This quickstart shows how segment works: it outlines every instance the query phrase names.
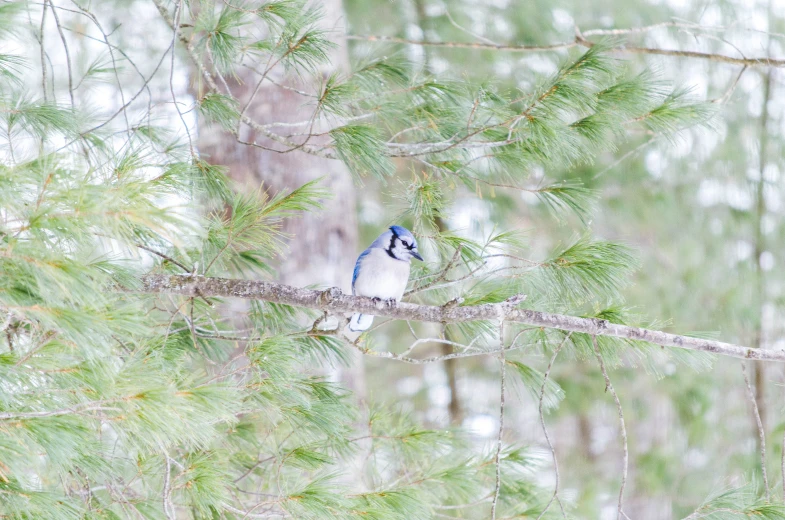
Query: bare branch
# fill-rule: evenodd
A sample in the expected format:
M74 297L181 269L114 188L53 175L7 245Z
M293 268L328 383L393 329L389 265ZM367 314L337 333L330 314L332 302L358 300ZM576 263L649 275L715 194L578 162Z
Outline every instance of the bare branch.
M489 39L479 34L473 32L465 28L457 23L453 18L448 10L446 10L445 13L450 23L455 27L461 31L487 43L493 45L497 45L496 43Z
M746 393L751 405L756 424L759 437L762 476L766 494L767 501L771 501L766 465L766 447L765 434L758 406L756 398L751 386L748 376L745 362L741 361L742 372L746 388Z
M428 282L414 288L406 292L405 296L425 290L430 288L444 280L450 271L455 265L459 258L463 246L460 244L456 248L452 258L451 259L442 271L437 274L436 278Z
M627 516L623 511L623 496L627 478L629 454L628 449L627 435L622 406L608 375L604 362L597 343L596 334L592 338L594 350L606 385L606 391L610 391L617 407L620 424L620 431L623 443L623 469L617 508L617 519L620 520Z
M363 35L347 35L347 39L396 43L425 46L452 48L460 48L517 52L546 52L564 50L580 46L589 48L596 44L578 34L575 40L546 45L525 45L497 44L474 42L440 42L416 40L385 36ZM780 68L785 67L785 59L776 59L764 57L742 58L733 57L721 54L682 50L665 49L620 45L608 49L613 52L629 54L645 54L700 59L724 63L754 67L773 67ZM583 35L598 34L594 31L588 31ZM627 32L634 32L630 28Z
M104 406L124 399L111 399L84 403L68 408L55 410L32 412L7 412L0 414L0 420L12 420L29 419L59 416L73 414L78 414L89 411L108 410L113 410L114 408Z
M495 50L517 52L531 52L554 51L572 48L578 45L576 42L566 42L549 45L507 45L487 43L455 42L440 42L413 40L402 38L386 36L364 35L347 35L346 38L352 40L375 41L437 47L478 49L485 50Z
M192 268L190 269L170 256L160 252L143 244L137 243L132 244L138 248L149 252L175 265L180 268L187 273L192 273L195 269ZM96 234L99 236L106 236L104 235Z
M582 32L584 36L619 36L623 35L647 32L664 27L673 27L691 29L699 29L702 27L696 24L672 21L667 22L663 22L645 26L629 28L609 29L595 29Z
M170 489L171 469L170 458L167 452L164 450L165 464L165 472L164 477L165 477L162 495L163 508L165 516L169 520L173 520L173 517L171 513L172 506L170 500Z
M552 504L554 499L558 501L562 514L566 519L566 514L563 506L558 496L560 481L560 476L555 449L549 437L543 414L543 404L546 385L552 368L558 355L563 347L570 338L573 333L569 332L555 350L550 360L544 375L540 393L538 410L540 421L546 441L551 452L554 466L555 478L555 484L553 493L548 503L537 518L539 520L544 516Z
M783 496L785 499L785 430L783 434L781 450L782 451L781 458L781 465Z
M109 36L104 30L98 19L93 13L72 0L75 6L91 20L98 29L103 37L103 41L107 46L112 64L112 68L120 96L122 107L121 109L123 113L126 125L127 132L130 136L131 128L126 109L127 106L122 82L120 79L118 72L118 66L114 51L114 46L109 43ZM43 18L42 20L42 27L43 25Z
M105 126L126 110L144 91L148 91L148 96L152 97L149 86L150 82L157 73L167 55L173 48L173 43L163 52L154 70L145 78L141 71L137 68L133 61L118 47L110 45L123 55L126 61L130 63L135 69L142 79L143 83L139 90L121 107L105 120L93 127L80 133L79 136L83 137ZM61 146L57 151L63 150L78 140L74 139ZM89 36L79 32L74 32L80 36L93 39Z
M663 49L641 47L625 46L610 48L612 52L655 55L674 57L701 59L722 63L752 67L769 67L780 68L785 67L785 59L776 59L764 57L740 58L720 54L695 51ZM587 42L582 42L583 46L590 47L594 45Z
M499 427L495 457L496 479L491 511L491 520L496 520L496 510L501 487L501 460L502 438L504 426L505 393L506 389L506 366L504 342L504 322L502 318L499 325L500 359L500 398Z
M71 59L69 49L67 43L57 11L51 0L48 1L55 19L56 26L59 34L65 51L68 76L69 94L70 98L71 108L74 110L75 104L73 93L73 80L71 64Z
M40 26L39 42L40 48L40 55L42 71L42 86L44 102L47 102L47 90L46 86L47 80L46 54L44 40L47 3L44 1L42 8L42 16Z
M442 338L436 338L432 337L426 338L418 338L400 355L403 357L408 356L416 347L422 344L433 343L455 347L462 348L465 352L474 349L475 353L477 350L472 345L482 336L476 336L468 345Z
M439 323L452 323L500 319L500 311L505 321L520 323L533 326L603 336L615 337L647 342L665 347L672 347L705 352L741 359L781 362L785 362L785 350L755 349L739 345L612 323L607 320L584 318L520 308L508 302L470 306L439 306L419 305L403 302L381 302L365 297L346 295L336 288L323 291L299 288L277 283L252 280L213 278L190 275L147 275L142 278L138 287L117 289L130 292L178 294L191 297L227 297L260 300L325 311L336 314L357 312L399 319Z
M173 49L171 54L171 58L169 80L169 87L174 107L177 112L185 130L188 139L190 152L193 158L196 154L190 130L178 103L174 87L173 80L175 66L176 54ZM169 47L174 48L175 42L179 33L179 29L182 12L182 2L178 1L175 5L172 42Z

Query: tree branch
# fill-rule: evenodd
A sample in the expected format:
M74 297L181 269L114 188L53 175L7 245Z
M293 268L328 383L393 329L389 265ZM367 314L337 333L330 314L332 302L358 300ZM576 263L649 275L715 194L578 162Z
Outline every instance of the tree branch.
M113 408L104 406L124 399L120 398L118 399L109 399L105 400L81 403L69 408L45 411L25 412L8 412L0 413L0 421L33 419L73 414L79 414L90 411L113 410Z
M579 44L576 42L565 42L548 45L510 45L486 43L474 42L440 42L416 40L387 36L365 35L347 35L346 39L353 40L374 41L415 45L452 48L462 48L486 50L495 50L517 52L532 52L553 51L573 48Z
M750 402L759 438L759 442L762 476L765 489L767 503L771 501L769 484L766 465L766 451L765 432L758 406L756 396L750 384L745 363L741 362L741 367L746 389L747 396Z
M538 407L539 417L545 439L551 453L554 467L555 479L555 484L553 493L549 501L536 519L539 520L544 516L552 504L554 500L557 500L561 510L562 517L566 518L564 508L558 495L560 483L560 475L558 467L558 462L554 446L550 439L545 422L543 410L543 405L546 387L550 373L558 355L563 347L570 338L573 333L568 333L555 350L550 360L543 377L543 381L541 386Z
M347 39L384 42L437 47L504 51L513 52L545 52L563 50L580 46L590 48L595 44L586 39L579 33L574 41L568 41L545 45L530 45L496 44L476 42L440 42L416 40L386 36L364 35L347 35ZM753 67L762 67L766 66L780 68L785 67L785 59L774 59L765 57L749 58L739 58L721 54L693 51L619 45L609 48L613 52L632 54L646 54L701 59L718 62ZM591 34L588 30L586 34Z
M60 20L55 7L51 0L48 0L50 6L55 20L56 26L62 42L65 54L68 74L68 87L72 111L75 106L73 91L74 92L70 53Z
M170 500L171 465L170 462L171 460L167 452L164 449L165 465L165 477L162 495L163 509L165 515L168 520L172 520L171 509L173 509Z
M596 336L592 336L592 341L595 354L602 374L605 381L605 391L610 392L615 402L617 408L620 425L620 431L622 439L623 449L623 468L617 506L617 520L625 519L629 520L623 509L623 498L628 472L629 455L627 435L623 410L620 401L609 377L598 345Z
M299 288L277 283L252 280L213 278L190 275L147 275L142 278L138 287L118 289L127 292L176 294L192 297L224 297L259 300L337 313L352 313L356 312L406 320L441 323L452 323L499 319L533 326L601 336L608 336L646 342L666 347L673 347L716 354L734 358L766 361L785 362L785 350L755 349L739 345L612 323L606 320L577 317L518 308L516 302L506 302L468 306L433 306L408 303L379 302L370 298L347 295L335 288L323 291Z
M504 429L505 396L506 388L506 364L504 342L504 320L500 320L499 328L500 350L500 397L499 420L499 426L495 456L495 485L491 510L491 520L496 520L497 505L500 496L501 486L501 462L502 440Z

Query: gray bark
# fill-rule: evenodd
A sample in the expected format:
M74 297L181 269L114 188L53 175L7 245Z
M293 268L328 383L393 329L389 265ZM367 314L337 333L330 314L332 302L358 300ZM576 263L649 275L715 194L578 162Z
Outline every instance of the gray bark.
M140 287L125 290L136 292L180 294L191 297L225 297L260 300L325 311L334 314L362 313L399 319L438 323L452 323L485 320L503 320L532 326L604 336L608 336L646 342L664 347L672 347L707 352L734 358L766 361L785 362L785 351L757 349L728 343L612 323L607 320L584 318L519 308L522 297L495 304L484 304L473 306L457 306L448 304L443 306L418 305L404 302L379 301L369 298L344 294L337 288L322 291L300 288L277 283L249 280L214 278L186 275L149 275L142 278ZM374 352L383 357L396 357L390 353ZM446 355L434 359L443 360ZM460 353L452 357L463 357Z

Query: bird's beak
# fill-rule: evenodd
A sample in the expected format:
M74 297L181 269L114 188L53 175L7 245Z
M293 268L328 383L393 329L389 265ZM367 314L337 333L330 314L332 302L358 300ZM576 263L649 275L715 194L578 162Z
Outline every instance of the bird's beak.
M421 261L423 261L423 259L420 254L416 253L418 252L410 251L410 254L415 258Z

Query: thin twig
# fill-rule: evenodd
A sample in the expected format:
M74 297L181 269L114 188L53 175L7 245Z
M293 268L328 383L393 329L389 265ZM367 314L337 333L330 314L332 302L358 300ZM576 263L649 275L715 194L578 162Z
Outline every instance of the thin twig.
M703 506L682 520L696 520L707 517L720 518L748 518L751 516L759 516L759 513L751 513L749 509L729 508L714 508ZM722 513L728 513L730 516L716 516Z
M555 480L555 484L553 493L549 501L536 519L540 520L547 512L554 500L557 500L561 510L562 516L566 518L566 514L558 494L560 482L560 476L557 458L554 447L550 439L544 419L543 406L544 397L546 385L552 368L558 355L565 344L570 339L572 332L568 333L555 350L550 360L544 375L540 393L538 410L540 421L546 441L551 452L554 466Z
M455 21L447 9L445 13L445 14L451 24L458 29L463 32L469 35L490 45L498 45L497 43L479 34L473 32L467 29L460 25Z
M275 456L271 456L264 459L258 459L256 463L251 466L246 472L239 477L233 480L233 483L237 483L245 478L249 475L258 467L262 464L275 458Z
M771 501L766 465L766 447L765 434L756 398L752 389L747 372L746 364L743 360L741 363L742 372L746 388L746 393L752 409L756 425L759 438L760 448L761 467L763 482L765 487L767 503Z
M0 413L0 420L10 420L31 419L47 417L51 417L74 414L80 414L88 411L111 410L115 410L115 408L107 407L104 405L126 400L128 398L117 398L98 401L87 402L79 404L69 408L45 411L33 412L8 412Z
M495 457L496 479L494 493L491 510L491 520L496 520L496 510L501 488L501 460L502 438L504 426L505 393L506 389L506 366L504 342L504 320L500 320L499 329L500 355L500 398L499 427Z
M14 327L11 326L12 315L13 314L9 313L7 319L8 320L6 326L2 329L4 329L8 345L9 352L14 352L13 339L14 331Z
M653 135L648 139L626 153L605 168L594 175L593 179L597 179L623 162L630 157L637 154L656 140L657 136Z
M347 35L346 39L353 40L374 41L438 47L509 51L514 52L530 52L553 51L572 48L578 45L576 42L566 42L549 45L507 45L486 43L458 42L438 42L422 40L414 40L402 38L386 36L368 35Z
M162 54L153 72L145 79L140 71L136 69L142 77L144 81L141 87L134 96L129 99L126 103L105 120L93 127L80 133L79 136L83 137L105 126L126 110L128 106L132 103L146 90L151 99L152 95L148 85L160 68L169 52L173 50L173 44L172 43ZM64 149L76 142L76 139L61 146L57 151ZM132 61L125 55L126 60L136 68Z
M44 33L47 7L47 3L45 1L42 8L42 14L40 26L39 42L40 48L40 55L42 71L42 83L43 97L45 104L47 101L47 90L46 86L47 78L47 73L46 56L44 42Z
M785 499L785 430L783 433L782 444L781 451L782 449L781 460L782 485L783 491L783 499Z
M55 19L57 29L62 41L66 57L66 61L68 74L69 96L70 96L71 108L75 109L75 103L73 93L73 80L70 54L66 39L55 7L51 0L48 0L50 6Z
M174 259L166 254L162 253L142 244L136 243L134 245L139 248L149 252L161 258L170 262L179 267L186 273L191 273L195 270L188 268L183 264Z
M748 68L746 64L740 71L735 79L726 91L722 96L711 101L711 103L718 104L723 104L727 102L730 98L735 90L742 76Z
M276 133L272 132L256 121L246 115L239 118L242 122L269 139L289 147L285 150L279 150L259 144L254 141L243 141L236 130L231 131L239 143L260 148L273 152L282 154L295 150L301 150L310 154L325 158L334 159L338 158L335 152L326 146L314 146L295 143ZM152 0L167 25L174 30L175 37L183 44L191 60L200 72L210 90L215 93L220 93L217 83L197 55L191 41L179 32L179 27L175 23L161 0Z
M83 7L76 2L72 0L73 4L90 19L98 29L103 37L103 41L107 45L112 64L112 68L115 79L116 80L121 102L127 132L130 136L131 130L131 126L129 122L126 109L127 105L125 99L124 89L118 73L118 67L114 52L114 46L109 43L109 35L105 32L98 19L94 14Z
M194 146L189 127L178 104L174 88L173 81L176 54L174 51L174 44L178 37L182 10L182 0L178 0L175 5L175 10L173 18L173 33L171 46L172 48L170 69L169 84L172 100L175 108L184 127L189 143L190 152L192 157L196 156Z
M137 518L141 520L145 520L145 518L138 510L136 505L132 504L128 500L123 494L122 492L114 488L111 484L107 483L106 488L113 499L117 498L123 507L124 511L129 510L133 512Z
M429 343L433 343L461 348L465 351L473 349L473 344L482 337L477 335L468 345L443 338L430 337L426 338L417 338L401 355L401 357L407 357L418 345ZM476 352L482 352L476 350Z
M596 44L578 36L575 41L568 41L545 45L528 45L494 44L474 42L438 42L422 40L414 40L387 36L365 35L346 35L347 39L356 40L375 41L437 47L506 51L511 52L546 52L570 49L578 46L591 47ZM609 48L608 51L629 54L645 54L698 59L738 65L744 65L752 67L773 67L780 68L785 67L785 59L776 59L763 57L745 58L738 58L721 54L692 51L621 45Z
M454 266L460 257L460 255L462 248L462 244L459 244L454 253L451 259L442 271L431 281L408 291L403 295L406 296L428 289L444 280L449 272Z
M605 381L606 391L610 391L615 402L618 412L620 424L620 431L623 443L623 468L617 508L617 520L620 520L627 515L623 511L623 496L627 478L628 466L628 446L627 435L622 407L620 401L607 373L603 359L598 346L596 335L593 335L592 338L594 350L603 376Z
M174 520L170 510L171 506L169 498L170 492L171 467L170 460L168 453L164 452L165 462L165 472L164 477L165 477L163 490L162 494L163 510L168 520Z
M702 27L696 24L671 21L669 21L639 27L614 29L598 29L588 30L583 32L583 36L618 36L652 31L653 30L664 27L673 27L693 29L698 29Z

